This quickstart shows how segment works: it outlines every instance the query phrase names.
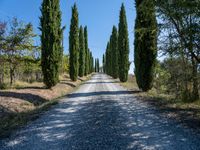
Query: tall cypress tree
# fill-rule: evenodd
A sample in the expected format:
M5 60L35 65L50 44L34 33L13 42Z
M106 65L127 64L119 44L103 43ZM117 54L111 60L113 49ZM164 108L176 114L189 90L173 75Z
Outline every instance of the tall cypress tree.
M105 59L105 55L103 53L103 59L102 57L103 62L102 60L103 66L103 73L105 73L105 67L106 63L105 65L106 60Z
M40 18L40 29L42 33L41 38L41 51L42 49L41 63L43 75L43 80L47 88L52 88L51 87L56 85L59 81L59 72L60 62L62 54L62 44L61 46L62 41L62 37L61 18L61 14L59 0L43 0L41 10L42 15Z
M121 82L126 82L128 78L128 73L130 64L129 63L129 45L128 32L128 28L126 16L126 12L125 9L124 4L122 4L120 14L119 28L118 35L118 42L119 58L119 78Z
M137 15L135 27L135 43L134 41L135 49L134 57L135 59L135 72L137 83L140 89L144 90L142 91L147 91L151 89L153 85L153 78L155 65L156 61L157 51L157 25L155 11L155 5L153 0L136 0L136 7Z
M90 50L90 73L94 72L93 71L93 61L92 52Z
M99 58L98 60L97 58L97 72L101 72L100 71Z
M79 69L78 70L79 62L79 27L78 12L76 4L74 4L74 6L72 8L72 15L70 28L69 43L70 61L69 59L70 63L69 68L70 77L72 81L76 81L78 77L78 73Z
M92 67L91 70L92 68L91 74L94 70L94 59L92 54Z
M97 60L95 58L95 72L97 72Z
M89 56L88 45L88 36L87 25L84 29L84 33L85 45L85 75L88 75L89 71L89 64L88 66L89 62L89 58L88 60Z
M106 74L110 75L111 66L110 63L110 42L107 43L106 52L106 69L105 67L106 71Z
M81 25L79 32L79 76L82 77L85 75L85 46L84 33L83 28Z
M118 48L118 35L117 31L118 32L116 27L114 25L113 27L111 39L112 47L111 51L112 55L112 77L116 79L117 77L118 79L119 73L119 64L118 59L119 55Z

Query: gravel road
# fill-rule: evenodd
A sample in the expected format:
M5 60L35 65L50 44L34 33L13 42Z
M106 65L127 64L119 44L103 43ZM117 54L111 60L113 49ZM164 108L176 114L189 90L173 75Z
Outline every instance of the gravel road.
M156 149L161 150L200 150L200 133L196 133L191 129L185 127L173 120L164 118L158 110L144 102L137 100L132 93L126 90L113 80L107 76L102 74L95 74L90 81L88 81L82 85L80 87L77 91L62 99L59 104L55 106L50 110L44 113L41 117L15 133L9 138L0 140L0 150L124 150L128 149L139 150L152 150Z

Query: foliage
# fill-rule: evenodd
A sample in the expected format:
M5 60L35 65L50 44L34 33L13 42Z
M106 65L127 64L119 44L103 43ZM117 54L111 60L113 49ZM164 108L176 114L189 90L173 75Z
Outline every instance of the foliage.
M119 58L119 78L121 82L126 82L128 79L129 63L129 45L128 32L128 28L126 16L126 12L125 9L124 4L122 4L120 12L120 18L118 30L118 42Z
M112 69L111 67L112 71L111 71L112 73L111 74L114 79L118 78L119 74L119 64L118 59L119 59L118 44L118 32L116 26L113 26L113 28L110 42L111 46L111 50L112 56L111 54L112 58Z
M88 60L89 56L88 43L88 36L87 25L84 29L84 33L85 45L85 75L88 75L89 71L89 58Z
M21 64L26 62L33 63L37 63L37 61L35 58L35 50L37 51L36 47L34 46L33 45L33 39L35 36L35 34L33 34L33 28L31 24L30 23L26 24L25 24L17 19L18 18L13 18L11 22L10 21L10 26L6 28L5 24L4 23L4 28L1 27L1 38L0 42L1 47L0 52L0 61L2 65L1 67L0 67L2 71L1 78L1 82L3 82L5 73L5 70L9 72L10 80L10 85L12 86L16 76L16 71ZM9 67L9 71L8 70Z
M157 53L157 25L155 11L155 5L153 0L136 0L136 7L137 15L135 27L135 43L134 41L135 49L134 53L135 69L135 73L138 86L138 87L144 91L147 91L151 89L153 85L153 81L155 65L156 61Z
M160 39L159 43L160 49L163 54L168 57L177 58L181 58L184 63L181 64L183 69L186 64L190 64L190 68L191 68L189 72L193 74L192 75L191 79L186 79L188 84L192 82L192 86L188 89L186 87L180 91L183 95L183 98L187 90L190 94L190 101L199 100L199 80L198 75L199 73L198 68L200 61L199 59L200 55L200 50L199 52L200 46L200 23L199 25L200 17L200 13L199 9L200 3L199 1L184 1L180 0L174 1L166 1L162 0L156 2L157 6L157 11L159 16L160 22L160 34L159 39ZM180 84L184 83L183 79ZM180 76L176 78L182 78ZM192 89L192 92L189 91ZM187 75L187 73L184 74Z
M105 64L106 66L105 62L106 63L105 57L104 53L102 58L103 70L104 74L106 72L105 69Z
M50 0L52 1L47 0L43 0L41 11L42 15L40 19L40 29L42 33L41 38L41 48L42 52L41 61L42 70L44 78L43 80L47 88L52 88L51 87L56 85L59 81L59 69L62 57L62 52L63 50L61 45L62 41L62 31L63 33L61 26L61 14L59 0Z
M72 9L72 15L70 28L69 43L70 60L70 65L69 69L70 77L72 81L76 81L78 77L78 75L79 67L78 69L79 63L79 25L78 12L76 4L75 3Z
M82 77L85 75L85 65L86 67L85 62L85 44L84 33L82 25L79 30L79 76Z

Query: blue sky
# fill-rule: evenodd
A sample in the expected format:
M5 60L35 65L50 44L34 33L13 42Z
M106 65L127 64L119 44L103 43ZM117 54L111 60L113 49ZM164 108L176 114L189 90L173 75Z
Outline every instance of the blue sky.
M89 48L91 49L95 58L102 58L103 53L105 52L106 44L110 36L112 30L112 26L114 25L118 26L119 18L119 13L122 2L124 3L126 8L127 18L129 30L130 52L130 60L133 61L133 47L134 33L133 33L135 21L135 5L133 0L61 0L62 22L64 26L65 24L67 28L64 37L65 53L68 53L68 42L69 30L71 15L71 8L75 2L77 3L79 14L80 25L86 26L87 24L88 28ZM38 29L39 24L40 8L42 0L0 0L0 20L5 21L11 19L12 17L16 17L23 21L27 23L30 22L33 24L35 32L40 35L40 31ZM130 69L130 72L133 72L133 64ZM37 40L36 43L39 44L39 40Z

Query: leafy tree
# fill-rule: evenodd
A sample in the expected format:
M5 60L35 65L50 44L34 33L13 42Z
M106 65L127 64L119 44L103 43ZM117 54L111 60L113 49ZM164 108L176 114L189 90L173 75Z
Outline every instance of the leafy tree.
M33 28L31 24L25 24L22 22L18 21L18 19L14 17L10 23L9 31L6 32L5 27L0 29L1 30L0 49L0 61L3 65L4 64L8 63L9 65L10 84L12 87L14 80L14 78L16 74L17 67L24 61L32 61L33 59L33 55L32 57L34 47L33 44L33 37L35 37L35 34L33 34Z
M156 1L158 14L159 14L159 18L161 21L161 31L165 31L166 34L160 34L160 38L158 39L161 39L162 50L164 53L174 57L181 57L184 62L185 62L189 61L192 65L192 90L192 94L191 101L200 99L199 98L199 89L198 68L200 61L200 50L199 52L200 46L200 26L199 22L200 20L200 16L199 1L184 1L180 0L172 1L166 1L162 0L160 1ZM186 87L185 91L189 91L188 86L184 86Z
M69 73L69 56L67 55L63 55L62 64L62 66L61 71L62 69L62 74L67 73Z
M135 43L134 41L135 49L134 57L135 63L135 72L137 83L140 89L144 90L142 91L147 91L151 89L153 85L153 81L155 66L157 54L157 24L155 12L155 5L153 0L136 0L136 5L137 15L135 29Z
M62 44L61 46L62 41L62 37L61 18L61 14L59 0L43 0L41 10L42 15L40 19L40 29L42 33L41 38L41 43L42 55L41 60L42 70L44 78L44 82L47 87L48 88L52 88L51 87L56 85L59 81L59 72L60 62L62 55Z
M80 47L79 52L79 76L82 77L85 75L85 65L86 67L85 62L85 46L84 33L83 28L81 25L79 32L79 49Z
M79 68L78 69L79 63L79 25L78 12L76 4L74 4L74 6L72 8L72 15L70 28L69 43L70 60L70 67L69 71L70 73L70 77L72 81L77 81Z
M119 58L119 78L121 82L126 82L128 78L128 73L130 64L129 63L129 45L128 32L128 28L126 16L126 12L125 9L124 4L122 4L120 12L120 18L118 30L118 42Z

